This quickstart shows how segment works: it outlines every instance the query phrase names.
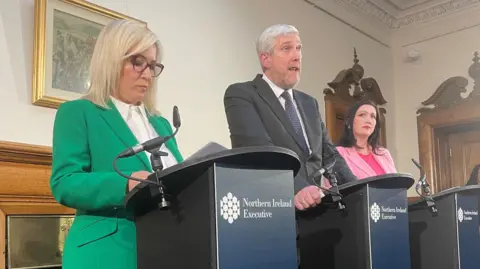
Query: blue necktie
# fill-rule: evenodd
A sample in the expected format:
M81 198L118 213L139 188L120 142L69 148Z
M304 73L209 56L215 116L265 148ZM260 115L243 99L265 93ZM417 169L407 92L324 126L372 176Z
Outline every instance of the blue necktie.
M300 139L300 143L301 147L305 152L309 152L303 132L303 131L299 117L297 113L290 94L285 90L281 95L281 96L285 101L285 110L290 121L295 131Z

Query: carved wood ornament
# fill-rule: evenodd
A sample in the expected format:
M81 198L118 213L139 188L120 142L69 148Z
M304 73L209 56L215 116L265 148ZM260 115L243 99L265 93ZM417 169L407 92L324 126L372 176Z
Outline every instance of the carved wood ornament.
M467 93L468 79L464 77L458 76L450 77L440 84L431 97L421 103L423 107L417 110L417 121L420 161L425 170L428 179L431 183L433 192L438 192L442 190L453 186L449 183L445 183L445 180L456 180L454 179L449 179L449 171L445 171L445 161L441 157L441 147L443 142L438 140L441 129L470 125L480 123L480 84L480 58L478 52L474 52L473 63L468 70L468 74L474 81L474 85L473 89L465 98L461 95Z
M342 126L345 114L350 106L356 102L366 99L372 102L378 106L380 114L381 134L381 141L383 146L386 146L385 116L386 112L385 108L381 107L387 103L383 96L378 83L373 77L363 78L364 74L364 68L359 64L358 55L354 47L354 63L352 67L340 71L332 82L327 83L330 88L324 89L325 101L326 123L330 138L335 142L340 138L343 132ZM353 86L353 93L350 92Z

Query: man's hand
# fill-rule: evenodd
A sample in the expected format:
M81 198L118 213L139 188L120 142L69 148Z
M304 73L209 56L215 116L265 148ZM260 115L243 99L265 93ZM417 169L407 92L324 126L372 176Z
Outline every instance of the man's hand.
M315 207L317 205L321 203L321 197L322 199L325 195L320 188L317 187L312 185L304 188L297 193L294 198L295 207L299 210L304 210L311 207Z

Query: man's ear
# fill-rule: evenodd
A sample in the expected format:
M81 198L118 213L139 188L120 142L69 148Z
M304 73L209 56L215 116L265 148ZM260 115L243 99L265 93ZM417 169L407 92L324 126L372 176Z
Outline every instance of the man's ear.
M269 54L263 53L260 56L260 60L262 64L263 67L265 68L269 68L271 65L271 58Z

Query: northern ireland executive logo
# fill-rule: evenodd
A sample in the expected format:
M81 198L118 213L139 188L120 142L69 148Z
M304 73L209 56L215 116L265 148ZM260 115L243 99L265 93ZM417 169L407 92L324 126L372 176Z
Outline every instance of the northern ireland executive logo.
M226 221L227 220L230 224L233 223L240 215L240 200L231 193L230 192L220 200L220 213Z
M457 211L457 217L459 222L462 223L467 223L473 221L477 221L478 215L478 210L467 210L469 209L459 207L459 208Z
M371 207L370 214L372 219L375 223L379 220L381 215L380 214L380 208L377 203L373 203Z
M271 219L275 213L284 208L293 208L293 203L291 199L279 198L268 198L264 200L256 197L252 199L248 197L241 197L233 195L230 191L219 202L220 209L218 219L222 218L231 224L240 218L248 220L260 220Z
M370 210L370 216L372 220L376 223L380 221L388 220L390 221L395 220L400 216L404 214L407 214L407 208L405 207L391 206L387 206L380 204L380 205L375 202L371 205Z

